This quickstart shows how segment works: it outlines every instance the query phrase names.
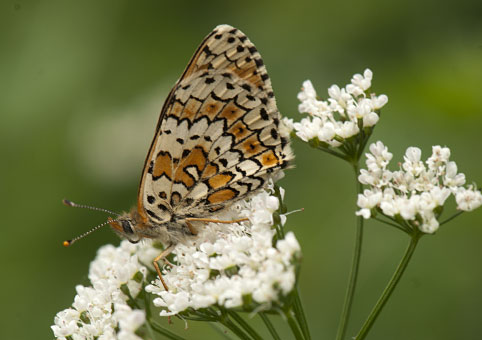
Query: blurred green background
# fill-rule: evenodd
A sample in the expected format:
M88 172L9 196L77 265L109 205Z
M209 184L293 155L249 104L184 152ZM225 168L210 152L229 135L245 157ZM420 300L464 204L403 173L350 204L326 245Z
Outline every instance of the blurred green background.
M345 85L352 75L370 67L374 73L373 89L390 97L371 141L382 140L400 161L407 146L418 145L428 158L432 145L447 145L468 181L482 183L482 1L436 1L272 1L108 1L0 1L0 122L2 234L1 241L0 338L5 339L51 339L54 314L72 304L75 284L85 284L89 264L100 245L120 242L106 227L67 250L60 245L62 240L76 236L105 220L105 214L66 208L60 203L63 198L119 211L129 209L135 202L139 176L163 100L203 37L218 24L228 23L244 31L260 50L271 77L281 113L299 120L297 94L303 80L310 78L322 97L331 84ZM482 210L463 215L440 229L436 236L423 238L405 275L371 333L368 339L480 339L482 332ZM354 218L355 187L350 166L295 141L296 169L288 171L281 185L286 188L288 209L304 207L306 211L289 216L289 227L295 231L304 253L300 288L314 339L333 339L341 310L354 242ZM374 222L367 223L359 284L349 334L354 336L395 268L409 240L404 234ZM175 321L174 329L188 339L217 339L210 326L191 322L185 331L183 322Z

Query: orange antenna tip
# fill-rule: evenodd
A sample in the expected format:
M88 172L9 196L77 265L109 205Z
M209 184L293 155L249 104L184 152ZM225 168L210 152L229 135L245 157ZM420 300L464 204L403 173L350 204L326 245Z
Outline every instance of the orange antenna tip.
M72 242L71 240L67 240L63 242L63 246L66 247L70 246Z

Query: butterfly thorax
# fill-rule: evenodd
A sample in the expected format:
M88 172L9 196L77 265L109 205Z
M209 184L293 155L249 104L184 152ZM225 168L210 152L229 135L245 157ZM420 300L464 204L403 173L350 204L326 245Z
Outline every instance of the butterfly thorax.
M151 219L144 220L138 213L137 208L133 208L130 212L124 213L118 218L115 220L109 219L109 223L113 230L120 236L127 239L132 243L136 243L144 238L155 239L160 241L166 245L171 244L176 244L193 235L186 226L182 219L177 221L172 219L164 222L158 222Z

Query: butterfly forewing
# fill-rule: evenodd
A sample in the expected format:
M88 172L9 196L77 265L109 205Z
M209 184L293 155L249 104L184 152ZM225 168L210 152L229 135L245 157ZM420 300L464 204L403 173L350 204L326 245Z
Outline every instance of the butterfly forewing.
M157 223L170 221L171 217L206 216L213 212L224 208L262 187L274 171L287 166L292 157L288 136L282 134L279 128L280 120L269 78L260 55L254 46L241 31L227 25L220 25L208 35L195 53L179 81L175 85L164 105L153 142L146 161L139 191L138 209L141 216Z

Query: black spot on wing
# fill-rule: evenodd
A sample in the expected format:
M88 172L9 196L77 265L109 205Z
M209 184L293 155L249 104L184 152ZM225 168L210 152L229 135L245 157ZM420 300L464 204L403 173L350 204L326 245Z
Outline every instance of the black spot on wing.
M215 79L213 77L209 77L205 79L205 83L207 84L211 84L215 82Z
M247 84L243 84L241 87L245 90L249 92L251 91L251 86Z
M221 158L220 160L219 158L219 162L225 167L227 167L228 163L228 162L225 158Z
M148 209L146 209L146 213L153 218L159 220L161 220L161 218L152 211Z
M261 108L260 111L261 118L264 120L269 120L269 115L268 115L266 110L263 108Z
M207 45L203 48L203 49L202 51L208 56L212 55L212 53Z

